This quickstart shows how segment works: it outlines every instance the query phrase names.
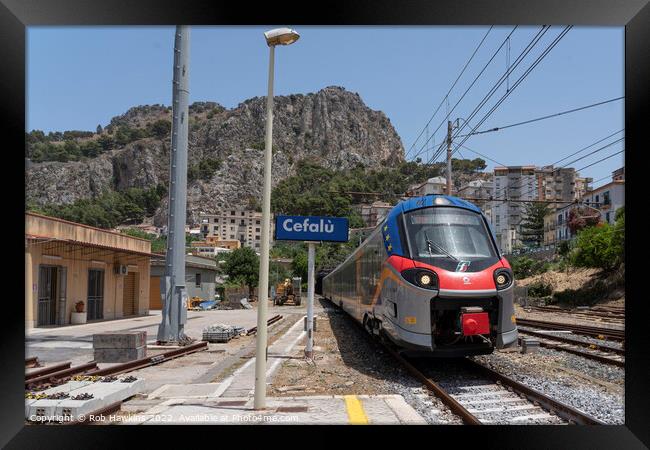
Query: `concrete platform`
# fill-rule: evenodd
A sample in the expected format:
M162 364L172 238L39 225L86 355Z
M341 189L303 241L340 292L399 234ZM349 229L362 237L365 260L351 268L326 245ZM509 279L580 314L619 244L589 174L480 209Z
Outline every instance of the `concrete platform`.
M134 414L121 420L119 423L152 425L159 424L385 424L426 424L425 420L407 403L401 395L358 395L338 396L320 396L267 398L267 409L263 411L253 410L253 399L249 397L231 398L215 398L169 399L142 413Z

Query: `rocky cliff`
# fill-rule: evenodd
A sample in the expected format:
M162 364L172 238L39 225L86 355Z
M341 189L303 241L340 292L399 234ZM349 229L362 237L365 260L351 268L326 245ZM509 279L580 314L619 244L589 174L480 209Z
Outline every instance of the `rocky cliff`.
M361 164L370 168L396 164L404 159L404 149L400 139L384 112L369 109L357 94L338 87L327 87L316 93L278 96L274 99L273 158L273 184L294 173L296 164L300 159L311 158L328 168L346 169ZM221 207L242 206L260 203L263 168L262 162L265 127L265 97L256 97L245 101L233 109L226 109L213 102L194 103L190 108L189 167L203 167L201 162L217 162L211 169L203 170L200 177L193 177L188 184L188 219L195 222L200 211L213 212ZM26 200L41 204L61 204L95 196L106 190L123 190L130 187L147 188L168 183L170 136L141 137L93 157L84 157L77 161L28 163L26 167ZM112 120L107 127L86 141L114 135L119 128L143 129L157 120L171 120L171 108L156 105L133 108ZM166 203L165 199L155 216L155 223L162 224L166 219Z

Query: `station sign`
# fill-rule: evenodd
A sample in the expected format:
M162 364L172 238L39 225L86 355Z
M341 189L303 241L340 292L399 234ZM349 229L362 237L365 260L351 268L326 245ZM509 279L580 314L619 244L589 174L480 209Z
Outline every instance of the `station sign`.
M304 241L312 241L347 242L349 238L349 224L347 218L314 216L288 216L280 215L275 217L275 240Z

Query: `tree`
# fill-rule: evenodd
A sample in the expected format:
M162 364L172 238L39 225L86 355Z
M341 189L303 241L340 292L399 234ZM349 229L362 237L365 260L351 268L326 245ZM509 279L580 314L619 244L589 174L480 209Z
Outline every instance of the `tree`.
M294 258L291 265L294 276L301 277L303 281L306 281L308 277L308 257L306 251L299 252Z
M254 287L258 285L259 265L259 258L252 248L245 247L234 250L229 254L223 267L230 280L247 286L249 290L249 298L252 297Z
M550 213L550 209L546 203L540 202L533 202L525 205L524 219L521 224L521 231L522 241L540 246L544 239L544 217Z
M570 230L573 235L577 234L577 232L589 226L596 226L600 221L600 216L599 212L593 209L584 207L579 207L570 210L567 224Z
M271 260L269 270L269 281L271 286L275 285L279 283L287 278L292 278L292 273L287 269L285 265L279 263Z
M571 256L571 262L577 266L599 268L605 270L615 270L624 260L624 248L625 218L624 209L617 211L615 224L610 226L608 223L599 223L598 225L587 227L579 231L574 251Z
M99 134L101 134L103 132L103 128L102 128L101 124L98 124L96 129L96 133Z

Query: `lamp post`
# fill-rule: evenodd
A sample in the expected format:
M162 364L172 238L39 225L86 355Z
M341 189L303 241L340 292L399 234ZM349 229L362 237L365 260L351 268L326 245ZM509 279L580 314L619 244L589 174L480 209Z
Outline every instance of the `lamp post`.
M267 102L266 109L266 132L264 162L263 201L262 210L262 235L260 252L258 309L257 318L255 380L254 409L264 409L266 401L266 373L267 351L267 310L269 279L270 217L271 177L272 152L273 92L274 70L274 51L276 45L290 45L299 39L299 34L290 28L278 28L263 33L270 51Z

